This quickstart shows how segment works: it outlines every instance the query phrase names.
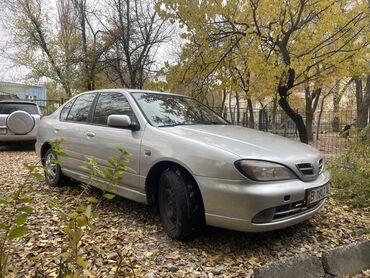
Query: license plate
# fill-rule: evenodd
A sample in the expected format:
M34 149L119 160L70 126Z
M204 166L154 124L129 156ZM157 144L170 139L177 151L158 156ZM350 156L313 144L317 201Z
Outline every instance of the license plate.
M306 196L306 204L309 205L309 204L317 202L327 197L330 193L330 183L328 183L323 186L316 188L308 190L307 189Z
M0 128L0 134L7 134L7 129L5 128Z

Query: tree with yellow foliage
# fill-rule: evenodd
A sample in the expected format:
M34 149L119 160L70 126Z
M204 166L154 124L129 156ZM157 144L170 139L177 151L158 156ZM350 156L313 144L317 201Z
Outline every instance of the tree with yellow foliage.
M344 0L340 1L324 0L320 1L312 0L256 0L240 1L236 0L222 1L215 1L159 0L158 7L163 18L169 18L185 29L183 38L189 42L185 46L183 59L185 63L191 57L192 68L196 68L195 72L208 76L217 70L230 60L237 64L240 60L251 71L250 92L271 95L277 93L279 98L278 102L280 106L296 124L302 142L308 143L308 135L302 115L294 110L290 102L290 96L297 93L300 87L319 83L327 77L347 69L348 62L357 59L363 49L367 46L366 33L368 10L368 2L362 1Z

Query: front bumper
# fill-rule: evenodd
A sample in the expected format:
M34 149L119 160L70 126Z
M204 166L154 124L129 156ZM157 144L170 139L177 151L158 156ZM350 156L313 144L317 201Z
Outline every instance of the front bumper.
M274 230L284 228L301 222L311 217L323 207L325 200L322 200L308 207L304 206L306 190L318 187L327 184L330 180L330 174L326 171L320 174L316 180L309 182L304 182L300 180L292 180L273 182L258 182L247 180L228 180L198 176L195 177L200 189L202 195L205 211L205 217L208 225L234 230L250 232L260 232ZM264 223L257 223L254 220L257 215L265 210L278 208L276 210L286 207L290 207L291 212L292 206L302 203L301 209L296 211L296 213L288 213Z

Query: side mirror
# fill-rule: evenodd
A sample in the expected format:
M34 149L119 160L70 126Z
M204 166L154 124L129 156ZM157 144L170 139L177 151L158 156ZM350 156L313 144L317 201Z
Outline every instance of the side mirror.
M107 121L107 125L113 127L126 128L136 131L134 130L138 130L140 128L138 124L134 122L131 122L131 120L129 116L125 115L109 115Z

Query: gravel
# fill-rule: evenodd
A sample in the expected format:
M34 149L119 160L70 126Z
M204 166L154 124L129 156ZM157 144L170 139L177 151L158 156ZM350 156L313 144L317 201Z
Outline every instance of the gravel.
M132 267L137 277L205 277L247 277L251 275L253 267L259 266L301 253L307 252L321 257L322 252L334 247L348 244L366 239L365 231L369 232L369 209L359 210L346 207L330 197L324 209L310 220L295 226L278 231L254 234L231 231L208 227L196 239L185 241L174 241L167 237L162 228L158 213L143 205L116 196L113 200L105 201L99 209L100 217L95 225L96 231L84 235L81 249L85 258L94 260L95 266L92 270L97 276L108 276L115 273L119 259L123 258L122 272L128 276L132 275ZM63 222L56 210L50 207L44 198L36 198L33 204L35 212L27 223L31 232L23 238L14 242L16 249L11 255L11 261L17 267L13 271L20 277L33 275L36 268L47 269L56 264L56 257L68 243L61 227ZM22 163L36 163L38 159L33 151L12 150L0 152L0 195L10 195L24 179L27 173ZM33 192L39 195L45 195L57 198L64 204L73 205L82 189L75 182L59 188L52 188L34 181ZM101 193L94 189L91 194L97 196ZM4 211L0 211L0 220L3 216Z

